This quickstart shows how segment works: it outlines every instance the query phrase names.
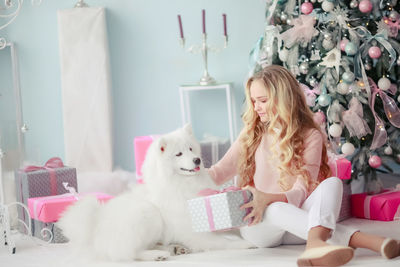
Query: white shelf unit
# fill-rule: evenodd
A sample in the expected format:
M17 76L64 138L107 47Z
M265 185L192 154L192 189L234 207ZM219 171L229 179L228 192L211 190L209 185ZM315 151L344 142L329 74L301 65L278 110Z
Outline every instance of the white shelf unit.
M235 101L232 84L230 83L222 83L224 84L209 85L205 86L197 85L182 85L179 87L180 99L181 110L182 120L183 125L187 123L192 123L191 119L190 100L189 96L190 92L198 91L202 92L216 90L225 92L225 96L227 111L227 116L229 128L229 138L232 145L237 135L236 130L237 132L236 114Z

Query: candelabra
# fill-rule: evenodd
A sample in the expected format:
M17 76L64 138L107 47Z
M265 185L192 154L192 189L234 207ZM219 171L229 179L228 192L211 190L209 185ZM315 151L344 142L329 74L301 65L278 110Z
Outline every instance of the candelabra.
M197 54L201 52L202 56L204 69L203 74L199 82L200 85L212 85L216 83L215 79L209 75L208 68L208 52L210 51L219 53L223 49L227 47L228 41L227 29L226 22L226 14L222 14L223 18L224 42L224 44L222 48L214 46L209 46L207 43L207 38L205 22L205 10L202 10L202 30L203 28L202 37L202 41L201 45L191 45L187 51L194 54ZM185 47L185 39L184 37L181 17L182 16L178 15L178 19L180 34L180 43L183 48Z

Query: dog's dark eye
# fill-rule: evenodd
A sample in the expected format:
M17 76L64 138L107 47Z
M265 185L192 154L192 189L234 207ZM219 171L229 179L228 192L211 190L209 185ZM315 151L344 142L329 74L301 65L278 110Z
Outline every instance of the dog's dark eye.
M190 146L190 151L192 151L192 148Z
M182 156L182 152L179 152L179 153L175 155L178 157Z

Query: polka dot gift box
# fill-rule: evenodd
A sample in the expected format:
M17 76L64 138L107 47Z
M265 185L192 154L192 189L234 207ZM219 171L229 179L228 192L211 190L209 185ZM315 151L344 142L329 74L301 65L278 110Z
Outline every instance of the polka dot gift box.
M252 199L252 195L250 191L231 186L221 191L207 189L200 192L199 195L203 195L203 197L187 200L192 221L192 229L196 232L210 232L240 227L248 224L250 222L244 222L243 219L250 211L249 209L244 210L240 210L240 206L248 202Z

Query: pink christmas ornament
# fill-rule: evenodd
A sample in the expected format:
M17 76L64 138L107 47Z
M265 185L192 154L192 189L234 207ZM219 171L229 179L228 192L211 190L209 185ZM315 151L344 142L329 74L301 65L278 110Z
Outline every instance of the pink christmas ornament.
M310 14L313 10L313 6L311 2L304 2L301 6L301 12L306 15Z
M382 162L381 158L379 156L375 155L374 155L370 157L368 161L369 165L373 168L379 168L381 166Z
M368 13L371 12L373 7L372 4L370 0L363 0L359 3L359 7L358 5L360 11L364 13Z
M344 39L340 41L340 47L341 51L345 51L345 48L347 44L349 41L348 39Z
M380 57L381 55L381 51L379 47L377 46L373 46L369 48L368 53L371 58L376 59Z

